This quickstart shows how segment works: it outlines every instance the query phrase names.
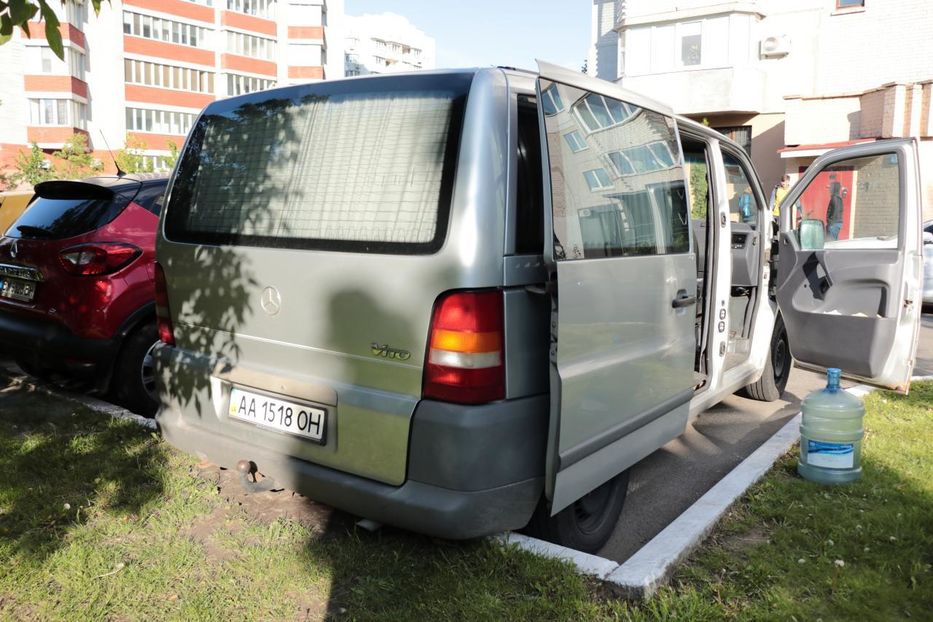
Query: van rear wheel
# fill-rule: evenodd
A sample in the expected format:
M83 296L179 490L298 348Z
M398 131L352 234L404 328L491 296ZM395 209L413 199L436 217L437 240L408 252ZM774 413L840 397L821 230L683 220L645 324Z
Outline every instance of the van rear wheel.
M595 553L604 546L612 534L618 522L627 495L629 471L626 470L589 493L555 515L550 517L550 508L543 497L525 530L528 535L587 553Z
M786 330L782 317L778 316L776 319L768 356L761 378L756 382L748 385L741 390L740 394L751 399L768 402L778 400L785 390L793 363Z

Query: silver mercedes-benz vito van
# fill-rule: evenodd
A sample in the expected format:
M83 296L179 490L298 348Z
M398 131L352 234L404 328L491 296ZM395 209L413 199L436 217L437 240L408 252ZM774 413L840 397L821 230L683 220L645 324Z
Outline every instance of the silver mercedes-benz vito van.
M920 243L916 159L909 140L822 159L787 199L793 206L822 169L845 165L885 191L860 190L875 218L863 221L851 209L847 243L815 245L796 230L817 217L784 217L777 282L772 284L771 221L758 180L744 150L714 131L676 116L665 106L611 84L542 63L539 74L499 68L367 77L281 88L215 102L206 108L191 131L170 184L158 239L157 300L162 348L158 351L162 404L157 420L168 442L227 467L239 466L359 516L442 537L467 538L517 528L584 550L597 550L612 533L625 497L628 467L682 433L690 418L743 386L751 397L777 399L795 355L803 363L840 366L857 376L905 389L918 325L919 302L909 298L916 269L907 256ZM860 343L839 357L837 344L847 333ZM857 241L883 234L890 240L864 251Z

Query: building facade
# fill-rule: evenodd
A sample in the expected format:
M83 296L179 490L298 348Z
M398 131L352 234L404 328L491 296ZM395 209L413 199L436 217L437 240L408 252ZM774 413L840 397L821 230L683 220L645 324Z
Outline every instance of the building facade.
M618 67L615 79L626 87L666 101L679 113L708 123L748 148L766 187L770 188L787 172L794 180L802 167L830 148L851 142L901 136L931 139L930 89L933 70L933 2L919 0L593 0L593 13L608 11L611 3L614 38L606 33L594 39L593 54L614 59Z
M406 18L399 15L386 13L377 15L365 15L345 18L345 75L349 76L403 72L435 68L435 40L410 23Z
M133 145L158 168L171 143L179 148L201 109L213 100L287 84L343 76L342 36L327 36L342 19L342 0L115 0L103 4L99 15L81 1L55 6L65 50L64 61L57 58L47 44L43 22L29 23L30 38L18 31L0 50L0 168L9 168L16 154L34 142L48 152L59 148L76 132L84 133L93 151L109 171L114 169L107 150Z

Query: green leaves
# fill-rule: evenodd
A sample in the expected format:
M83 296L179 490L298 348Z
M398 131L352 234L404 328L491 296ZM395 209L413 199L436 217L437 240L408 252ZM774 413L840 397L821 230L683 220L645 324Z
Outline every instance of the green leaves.
M47 4L46 0L38 0L41 15L45 23L45 32L47 40L51 49L60 59L64 60L63 46L61 34L59 30L59 21L52 8Z
M62 36L59 28L60 22L53 9L46 0L0 0L0 45L9 41L12 37L14 27L19 26L28 38L30 34L28 23L38 17L45 23L45 35L51 49L60 59L64 59ZM91 0L95 15L99 14L103 0ZM69 0L62 0L63 8Z

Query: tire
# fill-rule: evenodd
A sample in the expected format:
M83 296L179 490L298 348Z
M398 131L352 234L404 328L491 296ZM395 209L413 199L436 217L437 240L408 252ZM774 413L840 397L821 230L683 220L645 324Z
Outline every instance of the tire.
M111 391L122 405L136 413L146 417L154 417L159 405L155 383L155 372L152 351L159 341L156 325L154 321L143 325L130 334L125 340L118 359L111 383Z
M555 515L551 517L548 505L543 497L525 530L528 535L587 553L595 553L603 547L612 534L618 522L627 495L629 471L626 470L586 495Z
M757 382L747 385L741 392L744 396L755 400L769 402L779 400L786 387L792 366L792 357L790 353L787 334L782 317L778 316L776 320L768 355L762 376Z

